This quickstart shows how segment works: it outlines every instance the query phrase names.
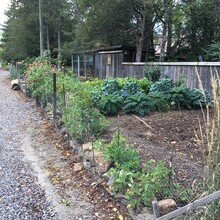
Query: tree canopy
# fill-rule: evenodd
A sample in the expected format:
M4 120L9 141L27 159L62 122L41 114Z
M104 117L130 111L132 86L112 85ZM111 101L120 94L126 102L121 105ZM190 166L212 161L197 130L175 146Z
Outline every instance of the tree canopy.
M168 60L168 61L177 60L197 61L199 56L206 54L207 50L212 43L220 42L220 1L215 0L117 0L42 0L43 4L43 41L44 49L51 51L52 56L57 56L60 51L63 56L68 57L72 50L79 51L108 46L123 45L136 47L136 61L140 61L142 49L147 51L146 61L158 59L161 61ZM39 4L38 0L11 0L11 4L6 13L8 19L2 28L3 32L1 42L2 51L1 55L4 60L20 60L26 57L34 57L39 55L40 51L39 44ZM155 57L155 52L159 53Z

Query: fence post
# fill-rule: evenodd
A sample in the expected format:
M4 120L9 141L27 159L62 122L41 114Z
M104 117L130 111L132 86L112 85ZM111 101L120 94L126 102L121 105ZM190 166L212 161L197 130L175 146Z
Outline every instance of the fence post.
M155 219L159 217L160 217L160 212L159 208L158 203L155 199L154 201L152 201L153 214L154 214Z
M56 128L57 114L57 107L56 92L56 72L54 68L53 75L53 123Z

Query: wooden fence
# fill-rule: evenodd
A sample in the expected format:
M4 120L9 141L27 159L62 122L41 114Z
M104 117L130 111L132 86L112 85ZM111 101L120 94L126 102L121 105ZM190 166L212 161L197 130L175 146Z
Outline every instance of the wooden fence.
M170 62L140 63L124 63L126 62L122 63L122 77L129 76L135 76L138 78L142 78L144 75L144 69L147 63L148 66L157 65L161 67L162 75L162 77L167 76L175 81L179 81L178 80L183 78L185 81L187 86L191 88L198 88L198 80L197 71L203 84L204 89L205 89L210 92L211 92L211 79L212 73L216 74L216 73L220 75L220 62Z

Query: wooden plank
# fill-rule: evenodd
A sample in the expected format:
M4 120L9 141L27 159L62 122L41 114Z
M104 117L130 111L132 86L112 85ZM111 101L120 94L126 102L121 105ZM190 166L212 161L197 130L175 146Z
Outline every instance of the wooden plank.
M220 190L211 194L193 202L185 206L174 211L156 219L157 220L167 220L171 219L175 217L177 217L185 213L189 213L187 212L194 210L200 206L203 206L215 200L220 198Z

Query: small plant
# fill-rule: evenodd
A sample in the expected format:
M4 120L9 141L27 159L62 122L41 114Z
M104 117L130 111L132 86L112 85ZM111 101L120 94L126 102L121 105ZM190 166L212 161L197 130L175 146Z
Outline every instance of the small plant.
M153 65L153 66L146 65L144 69L144 74L146 78L153 82L155 82L159 80L161 75L161 67L157 65Z
M119 87L120 89L118 81L115 79L106 79L103 84L102 89L102 94L107 95L111 94L115 94L119 92Z
M125 98L129 96L137 93L141 93L142 92L140 86L139 86L137 81L129 81L127 82L126 82L121 91L123 97L125 97Z
M166 78L162 78L164 79L161 79L153 84L150 89L150 92L155 92L168 93L173 89L175 85L172 79Z
M174 103L175 106L179 109L181 108L179 107L189 107L187 108L191 107L191 100L190 91L187 87L183 86L179 86L181 87L176 87L171 90L170 95L170 101Z
M140 93L142 94L135 94L128 97L125 101L125 106L124 108L126 113L134 113L138 115L143 116L150 113L150 108L149 99L146 94Z
M137 80L137 82L140 87L143 91L145 93L149 93L151 85L152 85L152 81L149 80L149 79L145 77L142 79Z
M140 170L140 158L136 149L129 145L126 138L117 131L117 132L114 133L112 141L108 144L102 144L102 147L100 147L100 150L104 152L106 159L111 159L114 163L118 170L119 169L124 169L124 170L133 172L136 171L136 172Z
M119 111L122 109L123 99L123 98L118 95L110 94L109 95L105 95L101 97L101 98L97 103L97 108L103 113L107 115L114 115Z
M164 111L168 109L170 105L169 96L169 95L162 93L158 93L152 92L147 95L147 96L149 100L149 104L151 112L152 111Z
M194 88L194 89L190 91L190 96L192 103L192 107L198 108L208 106L206 105L211 106L211 99L210 94L206 91L204 91L200 89Z

